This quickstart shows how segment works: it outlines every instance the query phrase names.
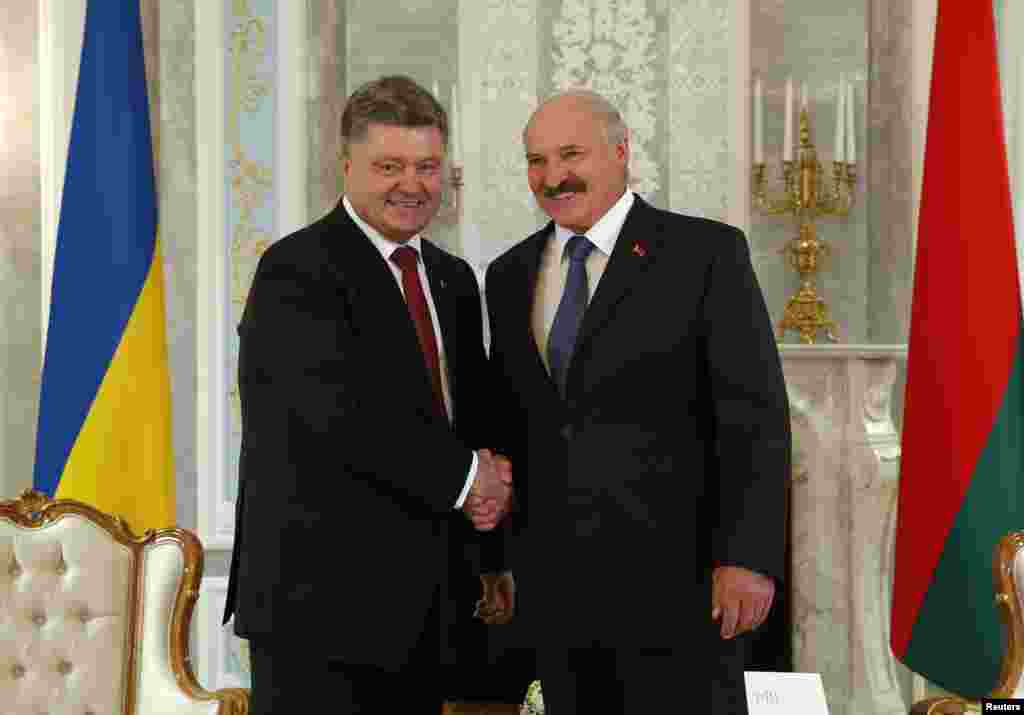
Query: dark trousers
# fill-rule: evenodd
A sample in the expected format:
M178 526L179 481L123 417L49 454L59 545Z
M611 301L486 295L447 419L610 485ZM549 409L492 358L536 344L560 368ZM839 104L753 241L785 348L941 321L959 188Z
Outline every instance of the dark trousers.
M542 686L546 715L585 715L590 713L644 715L665 712L683 712L691 710L694 689L685 687L685 674L689 669L692 655L677 650L655 649L612 649L596 648L567 649L541 648L536 657ZM704 711L702 707L693 707L694 712Z
M249 641L252 682L250 715L290 715L303 712L329 712L335 715L395 715L399 713L434 715L441 713L444 696L443 670L440 661L439 618L436 601L424 623L424 629L406 665L398 670L387 670L371 665L345 663L341 660L306 654L301 644L255 639ZM382 622L382 637L387 637L387 624Z
M618 649L590 648L562 650L541 648L537 655L538 674L541 679L546 715L587 715L595 713L646 715L664 712L709 712L715 715L744 715L748 714L743 674L747 645L744 637L723 642L717 635L709 655L702 642L696 640L681 649ZM704 701L707 684L710 680L709 701Z
M748 634L724 641L720 636L720 624L715 622L712 634L712 647L713 659L710 665L711 698L710 703L712 712L716 715L748 715L745 683L743 674L746 669L752 634Z

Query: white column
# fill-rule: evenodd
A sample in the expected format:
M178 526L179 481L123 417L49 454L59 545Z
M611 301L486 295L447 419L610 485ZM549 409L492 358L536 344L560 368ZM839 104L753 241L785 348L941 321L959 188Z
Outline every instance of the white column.
M223 483L225 469L227 406L223 397L227 391L225 371L227 318L225 304L228 294L225 236L227 218L224 198L226 176L224 115L225 109L225 31L224 2L196 2L194 11L195 91L196 168L197 298L200 319L196 328L196 438L198 485L198 533L206 549L228 547L231 543L217 534L219 495L207 496L210 490Z

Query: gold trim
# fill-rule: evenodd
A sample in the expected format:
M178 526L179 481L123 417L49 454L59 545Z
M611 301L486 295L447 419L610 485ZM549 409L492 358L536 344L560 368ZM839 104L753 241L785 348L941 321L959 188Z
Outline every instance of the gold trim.
M971 706L969 702L955 696L942 696L925 699L914 704L910 711L911 715L963 715L971 710Z
M198 702L219 701L218 715L247 715L249 708L249 690L232 687L211 692L200 687L192 669L189 648L190 626L203 572L203 549L198 537L191 531L179 528L149 529L139 538L122 518L102 512L85 503L70 499L53 500L39 492L27 489L17 499L0 501L0 520L8 520L19 526L36 529L52 524L67 514L76 514L106 530L116 542L130 549L132 574L130 590L124 681L124 695L123 712L132 715L136 712L136 673L137 643L142 634L144 551L148 548L170 542L176 544L183 553L183 570L176 597L169 631L171 668L179 687L188 697Z
M1024 620L1020 603L1020 585L1016 582L1013 565L1018 554L1024 547L1024 532L1009 532L1000 539L994 550L992 566L993 572L994 602L1006 631L1007 645L1002 660L999 678L996 687L986 696L990 698L1011 698L1024 675ZM911 715L960 715L964 712L980 712L980 701L954 696L931 697L915 703L911 710Z
M1007 647L1003 659L998 684L989 696L993 698L1011 698L1024 673L1024 625L1019 598L1021 591L1015 579L1013 565L1018 554L1024 546L1024 532L1011 532L1003 537L996 547L993 559L993 578L996 605L1005 628L1007 640Z

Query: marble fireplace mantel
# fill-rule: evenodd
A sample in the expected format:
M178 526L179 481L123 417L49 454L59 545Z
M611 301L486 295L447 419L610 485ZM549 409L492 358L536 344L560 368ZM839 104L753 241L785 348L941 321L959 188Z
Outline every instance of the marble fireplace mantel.
M907 712L905 672L892 656L889 646L889 613L892 552L898 479L899 437L891 413L893 387L902 370L908 349L903 345L781 345L780 349L790 402L794 445L794 471L791 501L792 586L790 591L794 670L821 673L831 715L894 715Z

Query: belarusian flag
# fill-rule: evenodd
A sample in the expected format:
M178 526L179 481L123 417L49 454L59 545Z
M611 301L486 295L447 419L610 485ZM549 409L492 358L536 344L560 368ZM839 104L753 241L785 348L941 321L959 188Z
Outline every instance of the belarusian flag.
M991 567L994 548L1004 533L1024 528L1024 514L1018 505L1018 484L1024 475L1024 396L1021 369L1021 307L1000 94L992 3L939 0L911 322L896 544L891 643L895 654L911 669L946 689L967 697L982 697L996 685L1003 647L1001 629L995 605Z

